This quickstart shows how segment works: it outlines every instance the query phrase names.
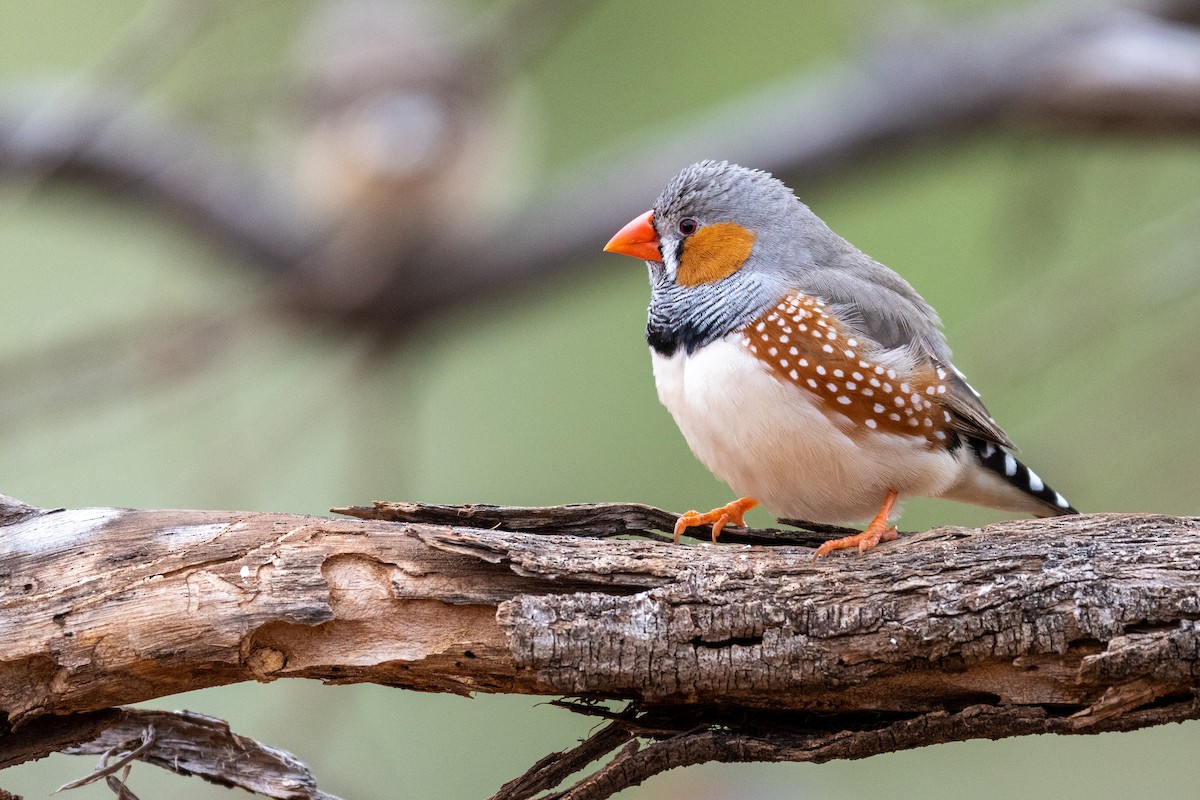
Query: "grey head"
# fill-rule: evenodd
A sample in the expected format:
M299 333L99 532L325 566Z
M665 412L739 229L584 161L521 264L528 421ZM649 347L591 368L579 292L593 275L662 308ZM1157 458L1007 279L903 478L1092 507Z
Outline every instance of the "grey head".
M663 262L649 262L652 291L648 337L657 350L656 338L671 351L682 345L690 352L752 320L792 290L823 299L844 323L882 349L911 349L914 356L948 364L950 356L935 312L904 279L838 236L782 183L767 172L709 159L687 167L671 180L653 206L653 223L659 238ZM754 241L748 255L729 273L698 284L688 271L688 241L705 227L730 223L751 232Z

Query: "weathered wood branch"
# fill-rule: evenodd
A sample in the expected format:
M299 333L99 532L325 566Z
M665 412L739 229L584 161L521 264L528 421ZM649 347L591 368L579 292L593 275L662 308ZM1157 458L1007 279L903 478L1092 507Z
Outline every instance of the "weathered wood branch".
M675 515L638 506L501 509L482 506L427 510L439 523L422 522L422 505L383 504L360 515L408 514L408 522L255 513L111 509L41 510L0 498L0 711L5 715L0 752L38 721L235 681L306 677L337 683L368 681L426 691L523 693L634 701L610 723L604 744L628 747L618 759L560 796L594 797L663 769L708 760L829 760L978 737L1122 730L1200 717L1200 519L1145 515L1097 515L1004 523L977 530L941 528L906 536L867 555L811 560L811 549L794 546L691 546L545 532L545 519L574 520L564 528L590 536L668 528ZM552 758L499 798L533 797L563 775ZM594 745L563 756L587 763L601 747ZM497 524L544 530L539 533L492 528Z
M223 721L190 712L173 712L139 709L121 709L114 720L94 739L63 749L69 755L134 753L129 749L137 745L136 759L186 776L195 775L222 786L239 788L279 800L339 800L318 788L310 771L292 755L236 734ZM106 770L99 769L90 775L63 788L73 788L101 777Z

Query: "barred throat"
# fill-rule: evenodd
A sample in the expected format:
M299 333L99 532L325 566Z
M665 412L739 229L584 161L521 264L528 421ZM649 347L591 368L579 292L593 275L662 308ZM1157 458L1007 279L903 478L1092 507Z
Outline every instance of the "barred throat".
M1015 488L1044 502L1048 507L1048 513L1061 515L1079 513L1061 494L1049 486L1032 470L1018 460L1009 452L993 443L969 436L964 436L965 445L974 454L981 466Z
M688 354L729 334L759 316L773 302L769 299L773 291L748 274L733 275L715 282L693 286L679 286L662 267L651 266L652 290L646 332L647 342L654 351L665 357L670 357L681 348Z

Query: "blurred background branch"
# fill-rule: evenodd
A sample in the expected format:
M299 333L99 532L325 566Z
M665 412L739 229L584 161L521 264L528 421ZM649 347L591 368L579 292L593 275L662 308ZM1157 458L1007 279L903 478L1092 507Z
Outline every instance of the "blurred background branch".
M589 160L589 164L564 171L526 203L499 212L477 205L506 165L495 163L503 111L494 101L501 87L589 3L519 2L479 27L457 28L427 6L365 1L331 3L311 21L303 43L294 183L279 175L279 165L234 156L192 125L147 115L121 76L142 74L188 40L177 35L143 62L96 71L104 84L0 109L0 169L15 177L86 180L184 219L197 233L242 252L246 264L274 279L273 294L309 317L346 323L385 339L401 336L415 324L466 304L488 303L577 270L633 209L647 205L662 185L665 165L682 164L702 151L766 169L796 185L811 187L902 149L1003 127L1053 126L1065 135L1152 134L1190 136L1200 134L1200 33L1194 18L1200 5L1180 2L1072 11L1030 9L952 25L925 21L890 31L853 62L815 75L804 72ZM164 30L174 31L177 14L156 14Z

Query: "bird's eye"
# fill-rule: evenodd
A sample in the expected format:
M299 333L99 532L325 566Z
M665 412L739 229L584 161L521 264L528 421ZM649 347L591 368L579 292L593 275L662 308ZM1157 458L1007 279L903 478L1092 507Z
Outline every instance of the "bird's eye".
M693 218L688 217L680 220L678 224L678 229L680 233L686 236L694 233L700 226L699 222Z

